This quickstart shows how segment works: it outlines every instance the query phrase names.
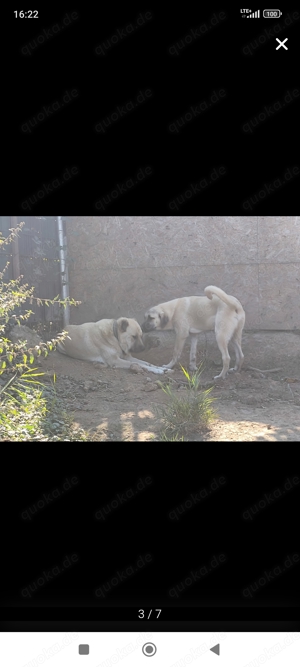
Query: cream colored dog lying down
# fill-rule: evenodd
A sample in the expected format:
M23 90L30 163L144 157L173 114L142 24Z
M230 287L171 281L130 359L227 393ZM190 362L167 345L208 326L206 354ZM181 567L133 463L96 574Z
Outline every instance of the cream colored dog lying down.
M131 364L136 363L149 372L160 374L165 373L167 369L153 365L145 361L132 357L130 352L142 352L145 348L142 338L142 331L140 326L136 320L129 318L122 317L117 320L109 319L103 319L96 322L86 323L79 325L68 325L66 329L68 335L63 342L57 344L57 350L61 353L77 359L103 363L107 366L119 368L130 368Z
M221 373L213 379L224 378L229 370L230 357L228 351L228 344L231 339L234 348L236 359L235 367L229 371L240 371L244 357L241 347L242 332L245 321L245 312L240 302L235 297L227 295L223 290L214 286L209 286L204 289L206 296L197 296L178 298L158 305L149 309L145 314L145 320L141 326L143 332L149 332L155 330L163 330L174 329L176 335L172 361L165 367L172 368L180 358L186 339L191 335L190 362L190 370L196 370L196 353L198 339L197 335L201 332L215 330L216 339L222 356L223 366Z

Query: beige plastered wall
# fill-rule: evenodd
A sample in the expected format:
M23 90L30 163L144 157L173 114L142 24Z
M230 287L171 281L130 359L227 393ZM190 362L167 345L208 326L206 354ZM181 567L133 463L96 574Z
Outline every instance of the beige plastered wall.
M71 322L77 324L88 321L96 321L103 318L134 317L141 323L145 310L149 307L174 298L191 295L202 295L205 287L212 284L220 287L240 300L246 312L246 329L292 330L300 328L300 216L280 217L268 217L252 216L247 217L107 216L90 217L68 217L66 222L69 268L69 282L70 296L83 302L78 308L71 308Z

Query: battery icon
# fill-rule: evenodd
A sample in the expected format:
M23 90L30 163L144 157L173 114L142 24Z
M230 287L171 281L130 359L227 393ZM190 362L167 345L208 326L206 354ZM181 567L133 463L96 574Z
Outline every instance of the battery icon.
M281 11L277 9L275 10L274 10L267 9L263 10L263 17L266 18L279 18L282 14L282 12Z

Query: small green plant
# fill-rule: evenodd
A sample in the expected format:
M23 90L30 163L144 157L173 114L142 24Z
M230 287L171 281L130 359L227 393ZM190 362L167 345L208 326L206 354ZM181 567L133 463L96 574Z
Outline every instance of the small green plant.
M58 296L53 299L41 299L33 296L34 288L21 284L22 275L18 280L3 281L3 277L8 263L0 274L0 440L16 441L41 440L49 441L60 440L88 440L84 430L74 426L71 419L64 410L61 401L57 400L54 387L49 389L36 378L45 374L32 367L38 356L46 356L52 351L59 340L63 340L67 334L60 334L51 340L27 349L25 342L14 343L5 337L5 331L9 321L20 324L20 320L26 321L32 312L26 309L22 315L16 316L13 312L28 300L30 304L34 299L38 305L42 304L49 305L57 302L65 308L67 303L77 306L80 302L70 299L60 300ZM0 234L0 249L11 242L19 232L24 223L20 223L17 228L10 230L10 235L4 240Z
M80 440L87 440L87 436L83 429L75 428L70 417L63 408L61 401L57 399L54 387L46 388L40 381L30 379L37 375L43 375L43 373L32 373L37 369L32 369L27 373L23 373L15 385L6 386L2 392L0 418L0 439L11 441L50 441L61 440L65 441ZM40 385L40 388L31 385Z
M163 431L160 436L159 440L161 441L174 442L180 442L184 441L184 437L183 436L179 437L178 433L177 433L173 435L168 435L166 431Z
M158 415L162 420L164 427L160 440L177 441L182 441L184 438L203 430L212 420L216 418L216 414L211 406L215 398L210 396L213 387L206 390L200 390L200 378L203 371L202 363L198 370L191 375L181 365L181 368L187 380L187 389L184 395L179 396L174 390L171 382L165 385L159 381L158 383L170 400L167 406L159 406L156 408Z

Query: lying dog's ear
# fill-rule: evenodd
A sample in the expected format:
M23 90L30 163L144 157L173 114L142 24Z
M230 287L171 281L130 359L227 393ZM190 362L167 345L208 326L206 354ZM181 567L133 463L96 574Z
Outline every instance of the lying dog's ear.
M127 319L126 318L122 318L120 322L120 328L121 332L125 332L127 329L129 325L129 323Z
M169 321L169 317L165 314L159 315L160 319L160 325L162 328L166 326L167 325Z

